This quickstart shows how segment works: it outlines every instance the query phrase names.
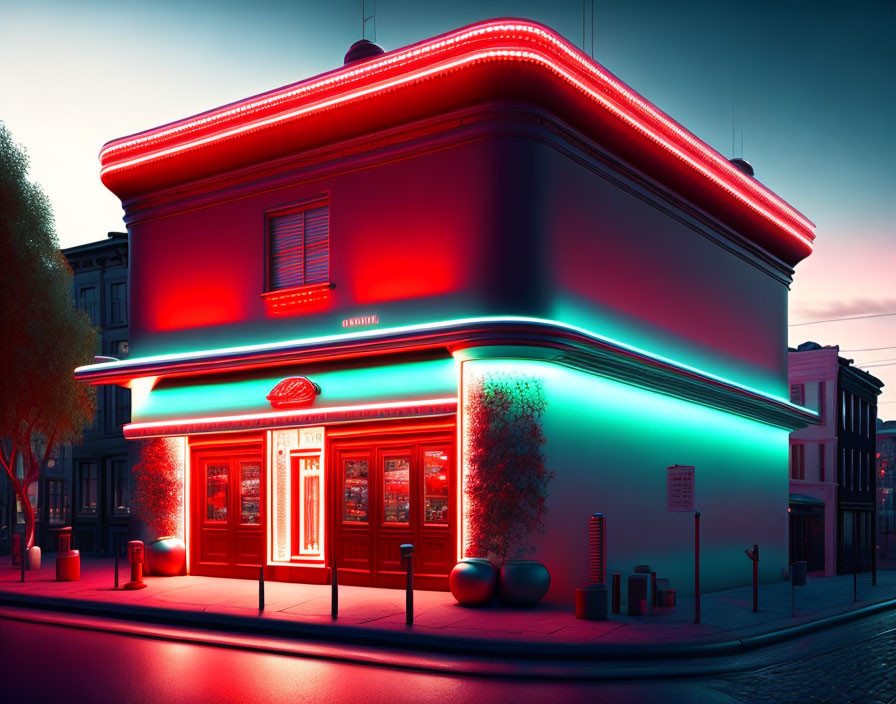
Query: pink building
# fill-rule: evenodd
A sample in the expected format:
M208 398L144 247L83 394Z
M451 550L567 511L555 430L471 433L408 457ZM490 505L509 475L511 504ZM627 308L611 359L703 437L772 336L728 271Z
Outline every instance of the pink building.
M877 398L883 385L878 379L851 364L852 360L839 357L839 346L822 346L808 341L789 353L789 377L791 402L819 411L820 423L792 432L790 438L790 508L791 560L807 560L809 571L822 571L828 576L852 570L852 559L858 559L860 569L870 569L874 542L875 480L875 433Z

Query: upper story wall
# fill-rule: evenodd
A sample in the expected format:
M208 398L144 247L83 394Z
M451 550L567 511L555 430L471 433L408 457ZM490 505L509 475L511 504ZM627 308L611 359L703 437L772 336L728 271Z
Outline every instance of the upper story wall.
M527 316L558 320L781 397L786 395L786 300L789 269L762 250L622 162L609 162L597 146L530 105L490 104L408 128L399 140L387 134L344 143L324 154L304 154L181 187L174 192L130 202L132 357L343 333L343 319L376 315L379 323L373 329L479 316ZM265 298L266 247L265 213L322 199L329 203L330 282L334 285L324 300L275 310Z

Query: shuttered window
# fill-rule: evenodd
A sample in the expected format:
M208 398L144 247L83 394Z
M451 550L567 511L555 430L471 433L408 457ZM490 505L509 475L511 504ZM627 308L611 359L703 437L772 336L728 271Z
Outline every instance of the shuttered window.
M269 290L279 290L329 282L329 206L320 206L271 217L268 221L270 262Z

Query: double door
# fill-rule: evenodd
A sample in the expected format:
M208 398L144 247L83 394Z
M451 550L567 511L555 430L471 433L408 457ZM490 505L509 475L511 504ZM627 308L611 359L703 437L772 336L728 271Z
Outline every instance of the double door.
M195 452L193 459L193 554L192 573L214 576L247 577L257 578L259 565L264 561L264 508L265 502L262 451L254 449Z
M334 506L331 514L334 518L336 556L339 578L342 583L374 586L403 587L406 575L400 552L401 543L412 543L415 547L415 578L417 586L434 589L447 588L447 576L456 559L455 472L452 436L425 436L387 439L343 441L334 444L331 456L331 475L334 479Z

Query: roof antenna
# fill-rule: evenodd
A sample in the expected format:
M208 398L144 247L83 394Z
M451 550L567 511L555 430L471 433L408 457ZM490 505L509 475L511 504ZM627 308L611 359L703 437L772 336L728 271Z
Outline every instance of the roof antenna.
M736 157L735 140L736 128L735 130L736 118L736 113L735 88L732 84L732 148L731 150L732 158Z
M366 32L366 26L369 21L371 21L373 26L372 36L371 41L376 42L376 0L373 0L373 12L369 15L366 14L366 0L362 0L361 4L362 14L362 39L367 39Z

